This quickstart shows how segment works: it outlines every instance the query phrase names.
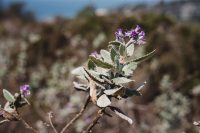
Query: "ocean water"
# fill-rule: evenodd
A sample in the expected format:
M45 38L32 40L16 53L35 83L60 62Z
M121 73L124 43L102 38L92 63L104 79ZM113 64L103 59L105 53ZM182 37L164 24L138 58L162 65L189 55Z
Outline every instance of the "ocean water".
M8 6L10 4L14 2L24 2L26 6L25 5L26 10L29 10L33 12L38 20L47 20L53 18L51 17L59 16L72 18L83 8L88 5L92 5L96 8L102 8L107 9L114 8L121 5L129 3L132 4L137 4L141 3L152 4L159 2L161 0L0 0L1 1L2 1L4 6ZM166 0L164 1L168 1L170 0Z

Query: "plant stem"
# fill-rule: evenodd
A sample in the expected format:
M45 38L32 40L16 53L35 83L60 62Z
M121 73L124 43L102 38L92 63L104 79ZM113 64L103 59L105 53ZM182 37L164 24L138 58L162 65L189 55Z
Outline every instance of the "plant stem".
M64 128L62 129L60 133L64 133L77 119L80 119L78 118L82 115L90 101L90 97L89 95L84 105L78 114L76 114L76 115L70 122L66 124Z
M38 131L32 127L22 118L21 119L22 123L26 126L25 127L29 129L30 130L31 130L35 133L39 133L39 131Z
M98 123L99 119L103 116L104 112L104 109L106 108L103 108L101 109L97 112L96 118L95 116L94 120L90 123L92 124L88 124L90 125L86 128L86 130L81 133L87 133L91 132L92 128Z
M7 119L0 121L0 125L2 125L4 123L9 122L9 120L5 120Z
M49 121L52 128L54 132L54 133L58 133L54 125L53 126L52 117L53 117L52 112L50 112L48 113L49 119Z

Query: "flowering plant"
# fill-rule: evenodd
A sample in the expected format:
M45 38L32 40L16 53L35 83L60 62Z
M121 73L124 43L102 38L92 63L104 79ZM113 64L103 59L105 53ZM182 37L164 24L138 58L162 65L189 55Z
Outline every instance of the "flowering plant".
M95 51L90 55L88 60L86 66L79 67L73 70L72 73L82 80L86 84L77 83L79 82L74 82L74 88L80 91L84 91L89 94L89 96L92 102L99 107L104 114L108 114L105 109L109 109L115 113L120 117L126 120L131 124L133 123L132 119L126 116L119 108L112 106L112 99L114 98L119 100L121 99L125 99L134 95L139 96L141 95L140 91L144 86L146 82L137 88L133 89L125 87L124 83L125 84L135 81L132 78L132 72L136 69L138 64L153 54L155 50L139 58L135 58L134 53L135 45L140 45L145 43L145 34L138 25L135 29L125 32L124 33L122 29L118 29L116 33L115 32L116 40L114 41L110 41L108 47L108 51L103 49L99 54Z
M95 126L98 121L104 114L110 116L106 109L108 109L112 111L120 117L126 120L131 124L133 123L132 119L125 115L119 108L112 106L112 99L114 98L118 100L125 99L132 96L141 96L140 90L143 88L146 82L134 89L125 87L125 84L135 81L132 78L133 71L136 69L138 64L154 54L155 50L141 57L137 58L136 59L134 55L135 45L141 45L145 43L145 32L137 25L136 28L129 31L123 32L123 29L118 29L115 33L116 38L115 41L111 41L108 46L108 50L102 49L99 55L96 51L92 53L89 56L87 63L83 66L77 68L72 71L72 74L76 75L83 82L73 82L75 89L79 91L83 91L88 94L88 98L83 107L80 111L70 122L65 125L61 131L63 133L82 115L86 108L88 103L92 102L95 105L100 108L95 118L85 131L86 132L90 132L93 127ZM5 108L0 108L0 115L5 119L1 123L8 121L17 121L22 120L26 127L27 127L34 132L39 132L30 126L21 118L17 109L29 104L28 100L26 98L30 93L31 86L27 85L20 86L20 91L13 96L8 90L3 89L3 94L7 102L4 107ZM57 133L57 131L53 124L51 120L52 117L52 113L49 113L49 122L55 133Z

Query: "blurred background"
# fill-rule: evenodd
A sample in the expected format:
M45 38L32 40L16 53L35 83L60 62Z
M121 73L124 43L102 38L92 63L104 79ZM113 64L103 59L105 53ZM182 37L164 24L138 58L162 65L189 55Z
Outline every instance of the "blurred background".
M70 72L72 69L85 63L89 54L93 51L107 48L108 42L115 39L114 32L120 27L126 30L133 28L138 24L143 28L146 33L146 44L137 48L136 54L142 55L156 48L156 54L150 59L140 64L138 68L133 74L136 84L131 84L132 87L147 80L148 84L143 91L143 96L131 98L125 101L121 100L116 104L134 120L134 124L130 125L125 121L114 115L110 118L106 116L101 119L99 124L94 129L94 133L196 133L198 129L191 123L200 120L200 23L200 0L112 0L114 1L103 0L99 1L95 0L0 0L0 96L0 104L3 106L6 102L2 95L2 89L5 88L13 93L19 90L19 86L26 83L32 86L31 106L27 106L20 110L22 116L25 120L43 133L51 133L52 131L48 124L48 112L52 111L54 115L53 121L57 129L61 129L67 121L71 120L80 109L86 99L86 95L81 92L76 92L71 85L75 78ZM71 127L69 132L74 133L82 131L92 120L97 110L94 106L90 105L83 117L79 120ZM30 131L24 127L21 122L12 122L0 126L0 133L29 133Z

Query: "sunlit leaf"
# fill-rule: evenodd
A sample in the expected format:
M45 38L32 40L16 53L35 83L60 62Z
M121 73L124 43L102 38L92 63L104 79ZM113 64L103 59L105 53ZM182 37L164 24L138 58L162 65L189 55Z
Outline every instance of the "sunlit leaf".
M97 100L97 106L102 107L106 107L110 105L111 103L110 99L108 98L106 94L104 94L100 96Z
M121 56L125 56L126 54L126 49L125 45L120 45L119 50Z
M99 78L99 74L98 76L95 72L85 69L84 67L84 70L88 77L95 81L96 82L100 84L103 84L104 82L104 80Z
M107 95L113 95L114 94L121 89L123 88L115 88L117 89L112 89L106 90L103 92Z
M88 90L88 86L84 84L76 83L78 82L73 82L74 88L79 91L87 91Z
M14 96L7 90L5 89L3 89L3 95L6 100L10 102L14 102L15 100Z
M134 44L130 44L127 48L126 51L127 49L127 54L128 56L132 56L134 52Z
M123 71L125 75L129 75L133 73L133 72L137 67L137 63L136 62L132 62L130 63L125 65L122 69L122 71Z
M124 77L118 77L111 80L116 84L123 84L128 83L133 81L135 81Z
M100 53L105 62L110 63L108 64L112 64L113 63L111 59L110 53L109 52L105 50L101 50Z
M107 68L108 69L113 68L113 65L110 64L101 60L96 58L92 56L88 57L98 66L103 68Z

